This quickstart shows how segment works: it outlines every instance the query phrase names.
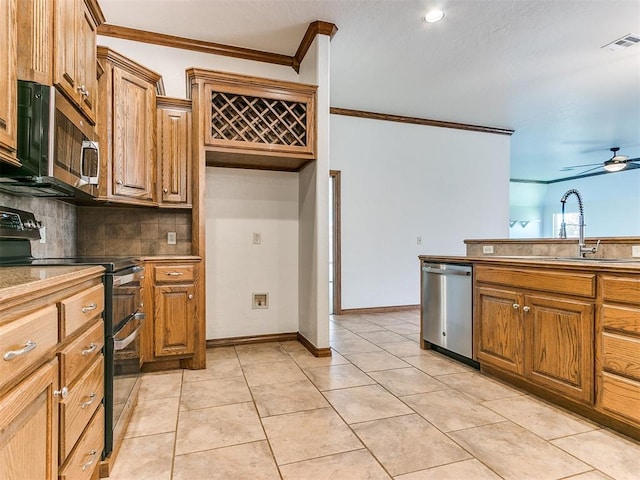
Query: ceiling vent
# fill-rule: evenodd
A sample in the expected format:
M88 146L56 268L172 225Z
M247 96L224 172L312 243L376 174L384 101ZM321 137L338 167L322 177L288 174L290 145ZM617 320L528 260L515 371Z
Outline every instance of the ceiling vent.
M618 50L627 48L636 45L640 44L640 35L636 34L628 34L608 44L603 46L602 48L607 48L611 50Z

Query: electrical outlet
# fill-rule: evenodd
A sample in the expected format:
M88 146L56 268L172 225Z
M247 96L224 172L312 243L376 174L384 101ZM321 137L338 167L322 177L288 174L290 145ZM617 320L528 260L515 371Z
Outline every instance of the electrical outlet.
M176 232L167 232L167 244L172 245L176 245L177 241L176 234Z
M268 293L253 293L252 296L252 309L267 309L268 307Z
M494 247L491 245L484 245L482 248L483 255L484 254L493 254L494 252Z
M261 233L259 232L253 232L253 244L261 244Z
M422 238L421 236L417 236L417 245L422 245Z
M46 228L47 227L43 226L39 228L40 237L41 237L39 241L40 244L46 244Z
M640 245L635 245L633 246L632 247L632 257L640 257Z

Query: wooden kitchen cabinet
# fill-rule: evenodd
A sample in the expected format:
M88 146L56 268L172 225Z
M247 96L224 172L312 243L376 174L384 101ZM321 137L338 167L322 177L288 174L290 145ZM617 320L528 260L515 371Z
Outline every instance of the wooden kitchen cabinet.
M57 400L54 394L58 389L58 367L57 360L53 359L41 367L3 397L0 397L0 466L0 478L10 480L33 479L56 479L58 472L58 411Z
M187 80L191 88L191 98L198 116L195 120L200 138L205 151L207 165L213 166L298 171L316 158L316 86L220 72L195 69L188 69Z
M161 78L158 74L105 47L98 47L98 58L104 71L99 81L99 136L102 144L100 174L99 198L115 202L148 205L156 205L155 133L156 125L156 89L162 94Z
M596 369L597 387L596 408L625 422L640 428L640 280L635 276L601 275L602 304L598 323L596 349L597 354Z
M17 0L0 0L0 160L15 165L19 165L16 155L17 141L17 31L16 13Z
M479 330L477 356L480 363L520 377L527 381L581 402L592 403L594 392L593 363L594 309L595 283L595 274L580 274L551 271L537 271L533 269L503 269L496 267L476 266L475 271L476 278L475 299L475 311L476 325Z
M157 196L160 207L191 207L191 181L192 177L191 128L192 121L191 102L187 100L158 96L156 100L157 110L157 147L158 183L159 189Z
M55 40L53 78L54 83L62 93L80 109L92 124L96 123L97 90L96 47L97 26L105 20L96 0L56 0L55 4L54 21Z
M144 356L149 362L160 362L193 358L204 353L204 346L201 342L199 331L201 319L198 307L199 260L181 261L145 261L145 269L147 273L145 277L145 309L148 315L142 341Z

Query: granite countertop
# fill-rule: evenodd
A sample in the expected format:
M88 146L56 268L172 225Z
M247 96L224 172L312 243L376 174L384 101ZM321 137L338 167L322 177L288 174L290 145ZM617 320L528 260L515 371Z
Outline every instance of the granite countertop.
M640 271L640 258L636 259L630 259L616 258L618 259L588 257L588 258L549 256L519 256L515 255L511 256L490 256L438 255L420 255L419 259L423 261L446 263L490 263L510 265L519 265L570 268L583 270L587 269L592 270L623 271Z
M100 266L7 266L5 267L0 267L0 302L22 295L57 285L66 281L85 276L89 277L104 272L104 268Z

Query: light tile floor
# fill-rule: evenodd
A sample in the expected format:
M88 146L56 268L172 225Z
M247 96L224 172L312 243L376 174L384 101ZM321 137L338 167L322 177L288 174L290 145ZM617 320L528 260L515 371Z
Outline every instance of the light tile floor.
M437 353L419 349L419 315L417 311L382 314L335 316L331 322L332 358L315 358L298 342L278 342L208 350L206 371L177 371L143 375L138 403L110 479L114 480L209 479L345 479L452 480L493 479L572 480L640 479L640 444L483 375L473 369Z

